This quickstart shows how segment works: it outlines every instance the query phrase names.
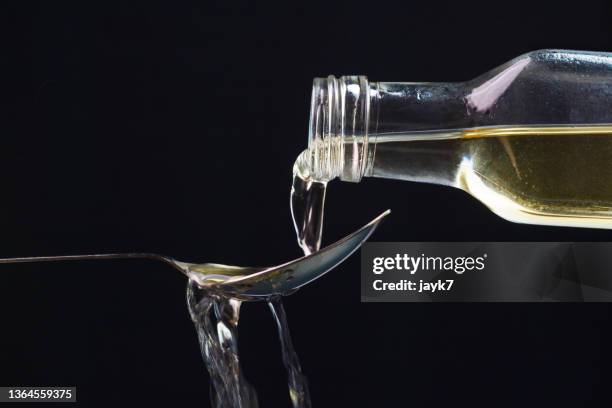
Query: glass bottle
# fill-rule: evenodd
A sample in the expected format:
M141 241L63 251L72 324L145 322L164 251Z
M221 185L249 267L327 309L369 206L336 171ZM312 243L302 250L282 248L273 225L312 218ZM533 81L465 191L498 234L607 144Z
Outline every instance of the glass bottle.
M313 178L325 182L336 178L357 183L364 177L377 177L438 184L460 188L481 201L496 214L512 222L585 227L612 228L612 53L557 50L540 50L525 54L470 81L454 83L399 82L370 82L363 76L315 78L313 87L308 148L302 157Z

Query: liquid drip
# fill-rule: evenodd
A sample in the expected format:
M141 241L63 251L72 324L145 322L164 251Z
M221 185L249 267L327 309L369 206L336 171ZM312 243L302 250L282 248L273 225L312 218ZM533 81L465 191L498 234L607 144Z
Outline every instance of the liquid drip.
M237 330L241 301L208 292L202 289L194 282L190 280L187 286L187 303L191 318L195 325L201 349L202 356L211 379L211 404L213 408L257 408L258 404L256 392L243 376L239 360L237 342Z
M310 398L307 379L302 372L301 365L298 357L293 347L285 312L280 296L276 296L268 299L268 304L277 325L282 351L283 361L288 374L289 394L294 407L305 408L311 408Z
M242 373L238 354L237 331L239 320L239 314L242 301L200 288L196 283L190 280L187 287L187 305L198 336L202 355L211 380L211 403L214 408L255 408L259 406L255 389L251 386ZM283 305L280 296L274 296L266 299L276 324L281 345L283 362L288 374L289 395L294 408L311 408L307 380L303 374L299 360L293 346Z

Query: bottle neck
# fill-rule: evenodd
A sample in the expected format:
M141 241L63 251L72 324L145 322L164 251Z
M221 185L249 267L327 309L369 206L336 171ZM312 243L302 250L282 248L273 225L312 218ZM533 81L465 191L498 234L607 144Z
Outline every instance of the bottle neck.
M344 181L359 182L363 176L371 176L377 140L402 133L466 127L465 102L463 85L452 83L409 83L369 82L365 76L345 76L338 78L330 76L326 78L315 78L313 85L309 128L308 159L312 176L318 180L327 181L338 178Z
M376 111L376 94L364 76L345 76L338 78L331 76L325 78L315 78L313 85L310 116L308 151L309 167L314 178L321 181L328 181L338 177L346 181L359 182L365 171L369 152L368 137L372 120L372 113Z

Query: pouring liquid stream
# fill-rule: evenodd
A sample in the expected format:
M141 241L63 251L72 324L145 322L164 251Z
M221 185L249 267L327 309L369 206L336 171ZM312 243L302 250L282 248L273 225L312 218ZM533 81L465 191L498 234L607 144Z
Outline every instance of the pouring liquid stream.
M258 268L244 268L212 264L197 265L181 262L165 256L149 253L116 253L106 254L30 257L0 259L0 264L86 260L131 259L146 259L164 262L189 276L186 293L187 306L198 335L202 356L211 379L211 403L214 408L258 408L259 404L255 390L244 377L239 361L237 333L241 306L244 300L255 300L241 294L231 295L236 292L219 290L205 285L198 284L198 278L188 274L195 271L209 279L222 280L230 279L233 274L226 275L227 271L235 273L238 269L243 274L256 273ZM301 172L294 169L294 178L291 193L291 208L299 245L306 256L320 250L326 183L312 180ZM307 379L303 373L291 339L285 311L280 295L290 293L269 292L261 298L266 301L274 319L278 330L283 360L288 376L289 395L294 408L311 408ZM345 237L354 239L343 242L355 244L355 233ZM304 161L297 158L296 169ZM294 291L290 285L281 290ZM328 260L323 250L321 257ZM368 225L371 233L372 222ZM318 273L325 273L329 268ZM339 240L335 245L343 243Z
M203 357L211 379L211 400L214 408L230 407L255 408L259 406L255 390L243 376L239 360L237 342L237 333L241 300L217 293L211 293L190 281L187 288L187 304L198 335ZM302 154L294 165L290 204L292 216L299 246L306 256L320 249L322 238L323 210L327 183L314 180L309 176ZM294 408L310 408L311 404L307 380L303 372L291 339L285 310L280 296L276 295L265 299L268 305L276 324L281 345L282 357L288 376L289 395Z
M308 152L304 151L297 159L293 168L293 177L290 200L290 205L293 223L295 228L298 244L306 255L316 251L321 247L325 196L326 194L327 182L315 180L309 173L306 159Z

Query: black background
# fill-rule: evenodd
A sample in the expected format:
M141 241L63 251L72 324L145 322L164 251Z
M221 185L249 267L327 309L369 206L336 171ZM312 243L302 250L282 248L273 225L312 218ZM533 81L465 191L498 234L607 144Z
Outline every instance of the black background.
M277 5L236 2L96 2L21 4L7 13L12 22L3 64L16 68L4 77L9 89L0 149L0 257L127 251L161 252L188 261L210 261L242 265L267 265L300 256L290 221L288 199L292 162L305 145L312 77L361 73L376 81L456 81L470 79L526 51L544 47L612 51L609 1L583 1L570 3L524 1L496 2L305 3ZM359 256L354 256L340 268L285 300L294 342L310 381L313 407L360 406L609 406L611 317L609 304L361 304L359 300ZM163 265L144 261L2 266L0 276L0 385L76 385L81 406L208 406L208 380L184 302L185 278ZM382 241L558 241L612 240L612 231L518 225L501 220L463 192L447 188L383 180L365 180L358 184L332 182L328 194L324 242L331 243L389 207L394 211L372 239ZM289 406L278 341L266 305L255 303L244 306L239 341L245 374L259 391L261 407Z

